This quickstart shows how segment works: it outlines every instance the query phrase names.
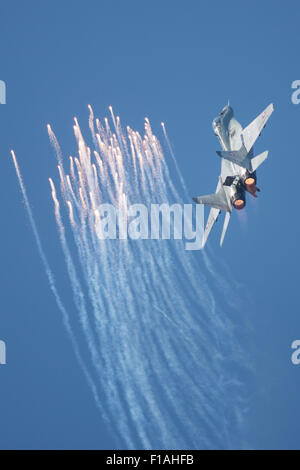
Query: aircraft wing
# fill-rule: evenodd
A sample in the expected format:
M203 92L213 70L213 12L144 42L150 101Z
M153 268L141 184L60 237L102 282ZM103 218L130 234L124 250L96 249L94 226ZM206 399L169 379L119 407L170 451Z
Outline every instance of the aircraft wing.
M267 121L271 115L274 109L273 104L270 104L264 111L245 128L243 129L242 134L243 139L246 150L249 152L260 134L262 130L265 126Z

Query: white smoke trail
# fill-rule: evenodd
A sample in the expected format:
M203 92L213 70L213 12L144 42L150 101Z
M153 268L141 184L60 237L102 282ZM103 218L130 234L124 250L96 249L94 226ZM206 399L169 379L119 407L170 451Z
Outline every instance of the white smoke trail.
M84 363L72 328L69 316L58 293L53 274L42 246L40 238L28 198L27 193L16 157L15 153L11 149L11 154L15 168L26 209L37 246L39 254L43 264L49 284L51 290L53 294L59 309L62 314L64 325L69 335L72 342L76 357L86 377L93 394L97 406L102 412L102 406L97 392L97 388L87 368Z
M172 199L183 204L182 194L187 197L187 191L164 127L164 132L181 184L176 188L172 181L159 141L152 132L149 120L145 120L145 138L127 127L127 136L122 129L120 121L110 108L113 125L113 131L105 117L103 125L89 106L89 126L95 148L92 152L84 139L76 118L74 132L78 148L78 157L70 158L70 178L65 172L60 147L53 131L48 127L50 139L55 149L59 165L62 199L65 203L76 250L71 250L63 225L54 183L50 180L59 235L67 266L75 303L82 327L82 338L73 341L77 349L87 343L95 384L94 393L102 398L101 411L117 432L121 448L227 448L233 445L244 403L241 383L237 373L243 366L244 357L235 334L233 318L220 304L216 290L228 289L226 282L216 273L216 287L210 287L209 275L215 275L212 263L207 255L186 252L181 240L100 240L97 233L98 205L103 202L114 203L125 213L129 204L140 202L146 204L168 202ZM39 249L42 260L46 259L43 251ZM32 217L34 235L37 230ZM74 268L78 262L80 273ZM233 311L233 302L228 304ZM40 248L39 237L35 235Z

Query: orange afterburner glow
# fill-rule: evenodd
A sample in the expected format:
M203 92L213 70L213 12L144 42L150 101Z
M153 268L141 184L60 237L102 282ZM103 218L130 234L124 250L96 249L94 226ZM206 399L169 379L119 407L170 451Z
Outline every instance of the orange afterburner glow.
M235 208L235 209L240 210L244 208L245 207L245 203L242 199L239 199L235 200L233 204Z
M246 186L253 186L255 183L255 179L253 177L249 177L245 179L245 182Z

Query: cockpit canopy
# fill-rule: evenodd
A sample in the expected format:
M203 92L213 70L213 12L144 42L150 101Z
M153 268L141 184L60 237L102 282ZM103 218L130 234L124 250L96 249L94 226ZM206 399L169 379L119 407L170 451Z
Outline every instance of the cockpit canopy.
M221 125L221 121L223 120L225 116L229 116L228 117L229 120L233 115L233 111L229 104L229 102L222 110L218 116L214 119L212 124L213 128L214 129L220 126Z
M219 127L221 122L221 117L219 116L215 118L212 123L213 128Z

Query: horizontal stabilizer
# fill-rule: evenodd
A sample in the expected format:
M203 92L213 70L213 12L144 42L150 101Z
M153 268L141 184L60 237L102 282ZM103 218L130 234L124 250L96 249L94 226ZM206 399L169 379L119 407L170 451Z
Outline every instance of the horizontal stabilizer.
M222 183L218 185L218 189L217 192L209 195L197 197L193 198L194 201L199 204L203 204L207 206L209 206L213 208L225 211L231 211L231 206L228 201L222 182L219 180Z
M217 209L226 211L227 210L228 210L227 202L220 198L219 198L217 194L212 194L210 195L193 198L194 202L198 204L203 204L210 207Z
M250 159L246 150L245 147L242 146L240 150L228 151L217 151L217 153L220 157L225 159L227 160L251 171L251 166Z
M217 153L220 157L225 159L242 167L252 172L254 171L264 162L268 155L268 150L255 157L250 157L243 146L240 150L236 151L217 151Z

